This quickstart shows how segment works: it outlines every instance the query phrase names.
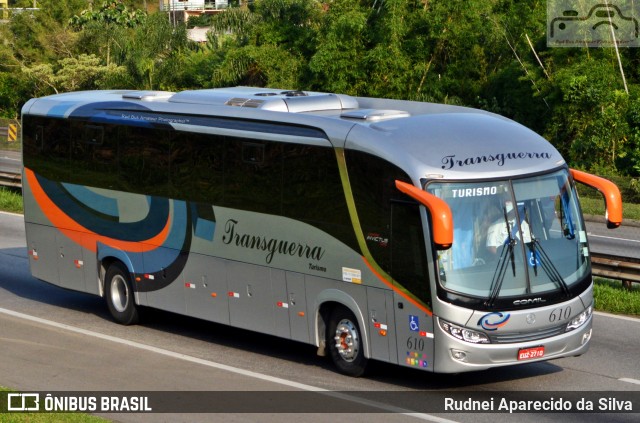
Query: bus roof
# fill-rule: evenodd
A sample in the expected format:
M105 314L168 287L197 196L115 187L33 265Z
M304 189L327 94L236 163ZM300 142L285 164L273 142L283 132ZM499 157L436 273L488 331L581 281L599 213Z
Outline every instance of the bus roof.
M363 151L374 154L403 168L416 182L422 179L459 179L496 178L547 171L565 164L558 151L543 138L525 127L504 117L480 110L457 106L400 100L367 98L328 93L246 87L229 88L190 90L180 92L117 90L71 92L30 100L23 108L23 113L59 117L73 117L77 111L91 105L104 109L141 111L188 116L245 119L314 127L322 130L334 146Z

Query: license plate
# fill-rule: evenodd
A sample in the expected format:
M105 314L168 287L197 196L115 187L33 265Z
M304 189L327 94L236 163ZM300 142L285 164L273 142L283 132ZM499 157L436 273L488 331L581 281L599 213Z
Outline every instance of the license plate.
M538 347L537 347L521 349L518 351L518 360L526 360L543 357L544 355L544 346L540 346Z

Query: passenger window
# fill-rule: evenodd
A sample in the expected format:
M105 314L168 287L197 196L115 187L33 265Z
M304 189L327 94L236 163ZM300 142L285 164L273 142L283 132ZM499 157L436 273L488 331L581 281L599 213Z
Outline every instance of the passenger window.
M274 142L248 140L239 138L227 138L224 179L224 199L227 206L244 210L272 214L281 214L283 169L282 168L282 143Z

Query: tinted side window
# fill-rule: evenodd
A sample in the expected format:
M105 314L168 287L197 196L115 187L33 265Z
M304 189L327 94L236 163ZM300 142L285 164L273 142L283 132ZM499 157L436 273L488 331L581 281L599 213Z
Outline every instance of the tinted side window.
M34 170L38 170L38 159L42 152L44 144L44 127L45 123L40 118L33 116L24 116L22 121L23 125L23 161L25 166Z
M250 211L279 215L302 221L323 230L356 250L358 246L351 221L333 148L175 131L168 129L104 124L29 116L25 116L25 164L53 179L90 186L186 200L209 205L218 205Z
M319 228L337 238L354 249L358 251L357 243L347 206L335 155L334 148L292 144L284 144L283 216L299 220Z
M172 141L171 150L171 164L170 197L194 201L207 204L223 204L223 156L225 139L221 136L179 132Z
M120 128L122 129L119 145L119 155L120 161L119 171L124 190L131 192L142 193L150 195L168 196L168 189L170 162L170 148L173 131L130 126Z
M359 218L368 248L376 262L396 281L426 303L430 304L430 297L426 249L419 206L411 201L394 186L397 179L409 183L410 179L406 173L396 166L384 160L366 153L354 151L346 151L347 165Z
M391 252L389 247L391 215L391 200L406 200L405 196L395 188L395 180L411 181L406 173L394 165L373 155L356 151L345 151L350 181L358 214L362 229L368 248L376 262L387 272L391 272Z
M249 211L272 214L281 214L283 169L282 164L282 143L236 138L227 138L225 161L224 186L224 202L226 206Z
M70 175L69 166L71 139L70 123L66 120L34 116L25 116L23 120L24 131L23 133L24 165L50 179L63 181L67 181Z
M87 186L114 189L119 189L121 185L118 176L118 128L112 125L99 125L82 122L71 122L71 129L72 140L71 149L71 166L73 170L69 178L69 182Z

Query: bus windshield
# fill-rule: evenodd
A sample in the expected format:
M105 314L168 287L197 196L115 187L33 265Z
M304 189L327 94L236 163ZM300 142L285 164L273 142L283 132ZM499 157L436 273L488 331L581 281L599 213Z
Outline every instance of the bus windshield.
M486 304L491 305L497 298L501 298L559 291L566 293L572 285L584 279L589 270L587 242L575 191L571 184L566 169L549 174L523 179L483 182L434 182L428 185L427 191L445 200L452 210L454 226L454 241L451 249L438 252L439 282L445 290L466 296L484 298Z

